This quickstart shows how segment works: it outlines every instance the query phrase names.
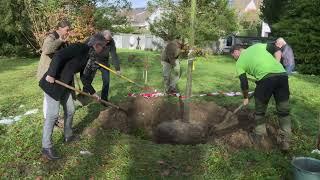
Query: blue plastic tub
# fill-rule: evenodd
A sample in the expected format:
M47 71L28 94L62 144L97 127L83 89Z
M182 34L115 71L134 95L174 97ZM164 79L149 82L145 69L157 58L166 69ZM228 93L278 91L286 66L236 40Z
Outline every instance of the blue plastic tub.
M294 158L291 162L294 168L293 172L294 178L296 180L320 180L320 160L308 157L296 157L298 158Z

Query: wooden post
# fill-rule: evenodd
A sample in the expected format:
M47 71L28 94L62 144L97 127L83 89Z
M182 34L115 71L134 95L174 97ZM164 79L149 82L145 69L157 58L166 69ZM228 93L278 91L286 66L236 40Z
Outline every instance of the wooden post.
M145 84L149 83L148 82L148 70L149 66L148 57L149 56L145 57L145 65L144 63L145 74L144 79L145 77Z
M183 118L184 122L189 122L190 120L190 104L192 92L192 78L193 60L193 54L191 53L189 53L188 58L189 59L188 62L187 75L186 92L186 96L184 104L184 114ZM191 23L190 32L190 39L189 43L191 50L194 48L194 27L196 12L196 0L191 0L191 20L190 25Z

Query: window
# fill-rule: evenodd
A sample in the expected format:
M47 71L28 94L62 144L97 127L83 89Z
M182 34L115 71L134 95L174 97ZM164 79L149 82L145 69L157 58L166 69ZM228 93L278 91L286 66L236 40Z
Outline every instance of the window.
M232 38L233 40L232 36L228 36L230 37L227 37L226 44L226 46L232 46L233 45L232 42Z

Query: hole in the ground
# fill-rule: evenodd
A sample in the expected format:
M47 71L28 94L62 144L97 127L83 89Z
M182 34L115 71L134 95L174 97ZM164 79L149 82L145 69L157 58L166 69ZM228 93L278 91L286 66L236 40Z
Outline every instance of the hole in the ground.
M128 98L128 100L118 105L127 110L127 114L112 108L106 110L101 112L97 121L94 126L86 129L85 133L89 135L94 135L98 128L109 129L116 129L122 132L134 135L144 139L152 140L157 143L184 144L214 143L223 144L233 148L252 147L261 147L265 149L270 149L273 147L272 138L265 138L258 144L253 143L251 136L249 135L250 129L255 126L250 110L244 109L235 116L231 116L233 108L226 108L219 106L213 102L199 102L191 104L190 122L182 122L182 107L180 103L171 103L162 97L147 99L140 97L136 98ZM269 126L270 132L276 132L273 126Z

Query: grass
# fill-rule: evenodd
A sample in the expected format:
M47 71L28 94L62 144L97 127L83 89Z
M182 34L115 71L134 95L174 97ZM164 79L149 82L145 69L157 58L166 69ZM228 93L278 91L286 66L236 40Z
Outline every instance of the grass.
M103 179L271 179L290 178L291 171L290 162L293 156L303 156L320 157L310 153L315 147L315 141L319 124L318 116L320 104L320 97L318 93L320 89L320 77L296 74L290 77L291 102L292 106L292 117L294 124L294 132L292 148L288 154L283 154L276 149L270 152L266 152L249 149L241 149L237 151L229 151L225 147L206 144L202 144L194 146L176 145L163 145L155 144L138 136L122 134L117 131L99 131L95 137L85 137L79 142L68 145L62 143L63 135L61 129L55 129L53 138L55 146L59 154L63 155L63 159L55 162L47 162L41 159L41 140L43 120L42 115L42 103L43 93L38 86L35 77L38 59L10 58L12 59L0 59L0 105L1 117L20 115L31 109L38 108L39 113L22 117L21 121L9 126L0 125L0 177L4 179L13 179L22 178L33 179L40 177L59 179L88 179L92 177ZM195 63L195 70L193 74L193 94L200 94L204 92L227 91L239 91L239 82L235 76L234 61L224 56L212 56L207 59L201 58ZM127 59L130 54L135 54L140 60L147 56L151 62L151 66L149 70L149 85L162 90L161 66L159 60L159 54L155 52L120 50L119 54L122 61L123 74L138 82L143 82L142 76L143 62L138 60L133 63L128 63ZM100 113L104 108L97 104L92 103L84 107L77 109L74 121L74 128L77 133L81 133L85 127L91 126ZM127 82L111 75L110 97L112 102L124 101L128 92L139 92L138 88ZM223 106L236 106L241 103L241 97L195 97L192 101L214 101ZM179 84L180 90L184 91L186 80L186 61L182 61L183 74ZM100 90L101 86L101 76L99 72L94 82L95 89ZM267 115L273 118L274 102L271 102ZM80 155L81 150L87 150L93 153L92 157ZM250 82L250 88L254 90L254 84ZM252 102L249 108L253 108Z

